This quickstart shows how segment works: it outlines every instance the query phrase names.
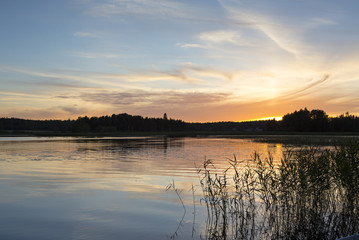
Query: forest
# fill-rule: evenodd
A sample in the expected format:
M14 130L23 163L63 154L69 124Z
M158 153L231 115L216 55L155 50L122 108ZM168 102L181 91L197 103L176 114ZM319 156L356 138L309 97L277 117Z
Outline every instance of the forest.
M256 132L334 132L359 132L359 117L348 113L343 114L336 117L328 117L325 111L316 109L310 110L306 108L283 115L282 121L271 120L236 122L216 122L198 123L186 122L176 119L168 118L166 113L160 118L152 118L139 116L135 116L124 113L98 117L79 117L75 120L30 120L14 118L0 118L0 134L23 133L75 133L112 133L121 132L125 133L142 132L190 132L194 133L199 132L207 132L212 133L216 132L231 133Z

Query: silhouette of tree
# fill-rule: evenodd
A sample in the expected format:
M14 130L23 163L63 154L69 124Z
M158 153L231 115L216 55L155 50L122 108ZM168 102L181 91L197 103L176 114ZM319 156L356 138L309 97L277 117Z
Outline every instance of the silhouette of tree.
M288 130L293 131L300 131L298 132L308 131L309 129L311 117L310 118L310 113L306 107L305 109L301 109L298 111L292 112L294 113L284 115L282 121L283 126Z
M311 124L311 131L321 131L319 132L327 131L328 129L328 116L323 110L319 110L315 109L310 112Z
M306 108L304 108L289 114L284 115L282 121L282 126L283 126L285 130L303 132L305 131L310 132L316 131L318 132L323 131L327 131L328 129L328 115L322 110L314 109L310 111Z
M329 128L331 131L340 132L350 132L348 131L358 132L359 130L359 120L358 116L350 115L347 111L346 113L334 118L330 118L329 121Z

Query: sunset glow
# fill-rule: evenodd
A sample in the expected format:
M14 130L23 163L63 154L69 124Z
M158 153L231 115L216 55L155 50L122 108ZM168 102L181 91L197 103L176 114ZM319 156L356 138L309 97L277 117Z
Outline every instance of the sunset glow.
M359 72L358 68L359 50L359 2L350 0L344 3L337 1L245 1L223 0L190 1L168 0L117 0L9 1L1 2L0 15L1 42L0 47L0 117L16 117L30 119L66 119L81 116L96 116L123 113L153 117L161 117L166 112L169 117L192 122L261 120L274 118L278 120L285 114L301 108L322 109L332 116L344 113L359 114Z
M257 119L253 119L250 121L255 121L256 120L260 121L265 120L273 120L273 119L277 121L283 120L282 119L282 117L280 116L276 116L278 117L265 117Z

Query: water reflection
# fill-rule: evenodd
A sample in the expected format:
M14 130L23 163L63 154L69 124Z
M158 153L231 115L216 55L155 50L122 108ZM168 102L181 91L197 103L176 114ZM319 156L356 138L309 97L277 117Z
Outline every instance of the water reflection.
M279 159L286 145L279 143L256 142L250 139L206 138L165 138L148 137L144 138L106 138L100 139L56 138L9 138L0 140L0 213L0 239L50 239L88 239L167 239L177 228L182 216L183 210L176 195L165 191L166 186L174 180L178 188L183 190L181 195L187 209L193 208L192 183L198 188L199 184L196 166L200 166L204 159L215 159L217 169L224 169L228 167L228 158L232 158L234 153L240 159L250 159L255 150L264 155L269 151L273 154L274 159ZM193 218L192 212L188 210L179 230L178 238L183 239L192 238ZM206 215L199 204L196 213L196 233L193 238L200 239L200 234L204 231ZM199 190L194 192L197 205L202 194Z

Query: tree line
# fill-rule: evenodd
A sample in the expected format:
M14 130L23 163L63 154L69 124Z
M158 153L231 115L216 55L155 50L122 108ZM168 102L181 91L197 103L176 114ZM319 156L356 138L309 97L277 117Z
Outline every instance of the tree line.
M315 109L310 111L306 108L304 108L289 114L284 115L281 122L280 129L283 131L308 132L359 132L359 117L354 115L349 114L348 112L339 116L335 117L330 117L322 110Z
M168 118L166 113L160 118L151 118L139 116L135 116L124 113L98 117L79 117L75 120L29 120L14 118L0 118L0 133L19 132L42 132L76 133L101 132L105 133L112 132L359 132L359 117L348 113L335 117L330 117L322 110L314 109L310 111L306 108L283 115L282 121L271 120L239 122L222 122L194 123Z

